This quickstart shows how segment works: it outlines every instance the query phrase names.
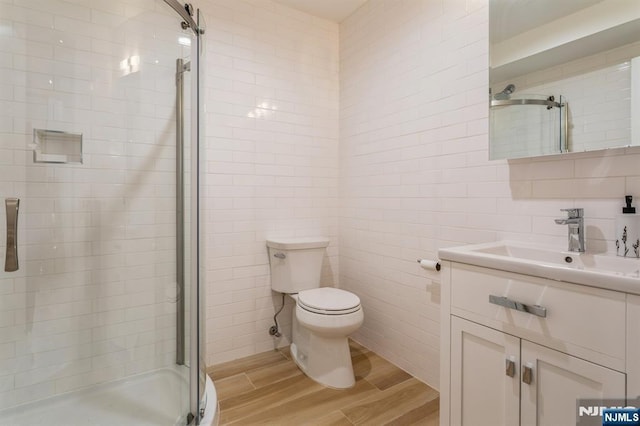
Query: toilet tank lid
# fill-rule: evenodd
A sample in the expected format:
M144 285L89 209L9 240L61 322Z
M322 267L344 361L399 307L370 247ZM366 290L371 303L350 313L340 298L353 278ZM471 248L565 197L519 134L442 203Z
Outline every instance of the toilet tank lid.
M301 238L284 238L270 239L266 241L266 246L282 250L304 249L319 248L323 248L328 246L330 241L328 238L322 237L317 237L313 238L309 237L305 237Z

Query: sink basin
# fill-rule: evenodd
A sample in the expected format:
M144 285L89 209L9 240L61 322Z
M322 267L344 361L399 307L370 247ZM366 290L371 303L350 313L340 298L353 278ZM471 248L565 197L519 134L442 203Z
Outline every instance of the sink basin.
M598 254L569 252L546 247L511 241L502 241L491 243L465 246L443 249L439 251L439 259L454 261L474 265L535 276L631 293L640 294L640 259L625 258Z

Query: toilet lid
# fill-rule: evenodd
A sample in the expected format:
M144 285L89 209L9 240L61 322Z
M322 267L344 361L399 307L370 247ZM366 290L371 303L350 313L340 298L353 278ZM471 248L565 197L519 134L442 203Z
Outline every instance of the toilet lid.
M336 315L341 314L345 314L357 311L360 307L360 298L354 294L347 291L329 287L322 287L314 289L302 291L298 293L298 305L302 308L308 311L323 314Z

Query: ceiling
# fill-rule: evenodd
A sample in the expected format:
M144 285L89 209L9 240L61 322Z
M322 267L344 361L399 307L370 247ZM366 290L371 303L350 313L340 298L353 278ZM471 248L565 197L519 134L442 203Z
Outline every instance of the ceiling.
M603 0L490 0L490 33L491 43L501 42L516 35L553 21L598 3Z
M314 16L336 22L340 22L353 13L357 9L364 4L367 0L274 0L278 3L296 9Z
M549 22L597 3L603 0L491 0L491 14L492 22L499 23L496 28L492 28L492 42L497 42ZM274 0L281 4L321 18L340 23L368 0Z

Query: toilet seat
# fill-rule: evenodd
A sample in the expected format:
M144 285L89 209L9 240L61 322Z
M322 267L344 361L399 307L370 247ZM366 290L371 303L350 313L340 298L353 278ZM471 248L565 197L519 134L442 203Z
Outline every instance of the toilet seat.
M347 291L330 287L322 287L298 292L297 302L298 306L308 312L324 315L344 315L356 312L361 309L359 297L354 294Z

